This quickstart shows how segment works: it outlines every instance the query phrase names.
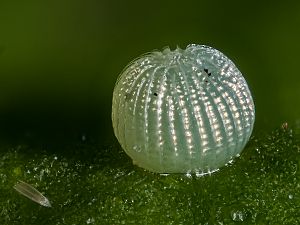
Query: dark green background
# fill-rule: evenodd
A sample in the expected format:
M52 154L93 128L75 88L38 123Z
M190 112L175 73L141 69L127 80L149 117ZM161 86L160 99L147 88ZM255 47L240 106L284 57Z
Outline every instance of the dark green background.
M168 46L173 50L177 45L184 49L187 44L193 43L210 45L220 50L233 60L247 80L254 97L257 112L255 128L255 132L268 131L285 121L293 123L300 117L300 76L299 72L300 32L300 3L296 1L143 1L99 1L93 0L85 1L73 0L63 1L53 0L51 1L0 1L0 130L2 139L19 138L25 135L35 140L61 137L72 140L83 134L102 141L113 137L111 125L111 98L115 80L122 69L133 59L143 53Z
M0 225L29 224L47 225L58 224L198 224L300 224L300 98L300 1L187 1L136 1L64 0L26 1L0 0ZM172 49L179 47L184 48L191 43L209 45L221 51L234 61L247 80L253 95L256 108L256 120L254 134L238 159L210 176L199 177L182 175L161 176L134 166L114 138L111 122L111 101L114 84L118 75L129 62L143 53L168 46ZM19 179L32 185L48 197L53 207L45 208L18 194L13 187ZM280 126L286 121L290 126Z

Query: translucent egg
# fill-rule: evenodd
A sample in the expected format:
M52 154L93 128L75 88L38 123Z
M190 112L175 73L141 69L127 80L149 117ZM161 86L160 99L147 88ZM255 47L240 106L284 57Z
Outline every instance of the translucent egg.
M255 118L255 107L248 86L244 78L232 61L219 51L208 46L192 44L184 50L178 48L173 51L168 48L161 52L157 51L143 55L129 64L119 76L114 89L112 105L112 121L115 134L123 149L132 159L134 164L151 171L161 173L191 173L204 174L217 170L229 162L243 150L251 135Z

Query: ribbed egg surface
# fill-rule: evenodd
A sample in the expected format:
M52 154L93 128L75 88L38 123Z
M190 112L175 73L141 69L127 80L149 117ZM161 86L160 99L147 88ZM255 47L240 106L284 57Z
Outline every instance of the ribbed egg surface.
M115 134L122 147L132 159L134 164L154 172L163 173L194 173L201 174L212 172L223 166L240 153L248 141L252 131L255 117L254 104L247 84L241 73L230 59L216 49L202 45L189 45L185 50L179 49L174 50L166 49L161 52L156 51L142 56L130 63L120 75L114 89L112 107L112 121Z

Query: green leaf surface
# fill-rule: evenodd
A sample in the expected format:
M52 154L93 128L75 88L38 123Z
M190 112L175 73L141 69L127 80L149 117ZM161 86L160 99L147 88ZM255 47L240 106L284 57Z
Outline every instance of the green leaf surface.
M101 145L79 141L61 149L40 147L28 145L2 145L0 151L0 225L27 224L69 224L183 224L187 225L192 224L300 224L300 150L299 139L294 129L281 128L264 137L253 137L239 158L235 159L231 164L210 175L199 177L192 175L162 175L151 173L132 165L131 161L117 143L105 147ZM12 188L20 179L36 188L50 200L52 207L48 208L39 205L21 195Z

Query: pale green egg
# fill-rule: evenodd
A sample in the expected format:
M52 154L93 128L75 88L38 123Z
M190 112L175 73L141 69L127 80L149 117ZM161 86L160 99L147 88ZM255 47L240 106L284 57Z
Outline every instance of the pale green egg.
M248 86L244 78L232 61L219 51L210 47L202 45L189 45L185 50L179 49L172 51L168 48L160 52L156 51L142 56L129 64L120 75L114 88L112 106L112 121L115 134L122 147L131 158L135 164L148 170L160 173L193 173L202 174L214 171L225 165L243 150L251 135L255 118L255 107Z

